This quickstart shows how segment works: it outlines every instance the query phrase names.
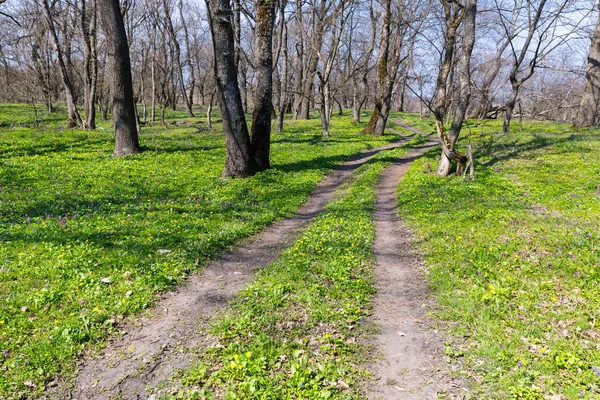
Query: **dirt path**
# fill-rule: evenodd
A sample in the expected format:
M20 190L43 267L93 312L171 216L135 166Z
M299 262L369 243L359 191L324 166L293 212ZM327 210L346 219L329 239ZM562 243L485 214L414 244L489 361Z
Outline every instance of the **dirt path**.
M206 332L209 318L225 306L252 277L256 270L273 262L286 247L290 246L297 234L317 215L322 212L338 188L352 172L380 151L401 146L408 138L404 140L353 156L350 160L329 174L312 193L307 202L294 217L276 223L234 250L225 254L218 260L209 263L202 273L191 276L186 283L176 291L165 295L151 311L148 316L139 319L136 326L125 327L127 334L109 344L101 356L83 360L75 387L70 395L76 399L143 399L148 397L145 386L155 386L169 377L176 370L189 364L195 346L209 346L215 340Z
M428 289L425 280L419 275L420 257L413 252L411 244L411 233L397 217L397 186L412 161L437 144L435 141L429 143L394 162L383 174L376 190L376 207L374 215L376 230L374 250L377 262L375 283L378 291L374 301L374 317L381 330L381 334L376 337L376 343L381 353L381 359L374 363L371 369L377 379L368 392L369 399L412 399L419 400L438 399L438 393L454 394L460 391L461 386L460 382L453 382L443 371L443 342L437 334L426 326L425 304L431 300L427 298Z

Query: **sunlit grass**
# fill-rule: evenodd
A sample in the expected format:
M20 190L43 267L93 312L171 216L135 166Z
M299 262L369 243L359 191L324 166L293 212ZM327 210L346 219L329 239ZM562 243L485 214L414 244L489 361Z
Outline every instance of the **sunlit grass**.
M331 139L321 137L319 121L286 122L286 134L273 134L272 157L273 169L245 180L229 180L220 178L224 162L224 141L218 125L210 131L202 120L194 120L192 125L144 126L140 140L144 153L132 157L114 158L110 122L100 122L96 132L64 130L64 113L60 122L47 121L39 126L28 125L0 129L0 331L0 398L21 398L43 391L46 384L58 377L71 379L74 359L86 351L99 349L110 335L117 334L120 320L147 308L155 300L158 293L172 288L225 248L296 210L326 172L357 151L385 144L396 139L395 134L375 139L357 134L359 128L346 117L333 117ZM17 120L31 106L2 106L2 120ZM179 112L168 114L171 122L186 118Z
M500 135L501 121L469 121L470 131L465 129L459 147L474 144L476 159L476 182L470 182L458 177L442 178L427 173L427 162L435 168L438 153L434 152L413 164L399 188L400 213L419 233L421 249L425 256L432 285L441 306L437 316L450 322L455 341L448 344L447 354L456 362L464 356L463 372L475 382L473 398L545 399L558 394L570 399L595 399L600 397L600 317L599 220L600 202L595 190L600 180L600 135L593 130L575 131L566 124L536 122L513 125L513 133L507 136ZM431 129L430 121L419 121L416 116L406 115L407 120L425 129Z

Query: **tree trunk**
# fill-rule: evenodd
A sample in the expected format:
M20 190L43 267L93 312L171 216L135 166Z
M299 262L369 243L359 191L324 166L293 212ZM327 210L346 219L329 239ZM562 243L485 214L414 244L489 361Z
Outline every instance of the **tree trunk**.
M96 115L96 96L98 71L97 48L97 12L95 2L92 2L91 13L89 20L86 9L86 0L82 0L81 11L81 24L80 26L82 34L84 47L84 98L85 120L84 129L94 130L96 127L95 119Z
M380 129L382 124L385 129L385 124L384 120L388 120L384 108L384 100L387 93L389 73L388 66L391 29L391 0L385 0L383 4L383 28L380 41L379 52L379 56L377 64L378 90L377 97L375 100L375 106L369 122L363 132L372 135L382 135L384 131Z
M209 128L212 128L212 114L214 99L217 90L215 87L211 92L210 98L207 110L207 124Z
M579 127L587 127L597 125L599 121L598 114L598 108L600 101L600 19L599 17L592 38L592 43L588 54L586 76L586 80L581 101L576 125Z
M173 53L177 67L178 71L181 88L181 93L183 98L187 113L189 117L195 117L192 109L192 105L188 97L188 94L186 90L184 77L183 68L181 60L181 48L177 39L175 31L173 26L169 4L169 0L163 0L163 6L166 14L165 17L167 23L166 24L173 46Z
M272 41L276 0L256 0L255 5L254 57L255 61L256 85L254 101L253 121L251 131L251 151L259 171L271 168L269 159L270 151L271 120L272 116L272 95L273 89L272 75L273 66Z
M449 176L452 159L457 161L457 175L462 175L466 166L467 158L464 154L458 153L455 149L455 145L459 136L466 114L471 94L471 83L470 62L475 40L477 0L468 0L465 2L464 15L464 33L462 51L460 63L460 92L454 117L451 127L446 135L444 127L440 120L436 120L436 124L442 145L442 153L437 173L441 176Z
M318 6L315 4L311 7L318 8L313 10L313 31L312 44L307 65L305 78L302 85L300 110L298 119L306 120L310 119L311 101L313 97L314 87L314 83L316 72L320 58L320 53L323 45L325 12L326 0L321 0Z
M319 92L321 100L320 109L320 118L322 126L322 133L324 137L330 137L329 128L329 111L327 105L326 88L322 80L319 88Z
M46 19L55 50L57 61L59 65L61 76L65 91L66 101L68 113L68 128L74 128L82 125L82 120L76 105L76 100L73 86L64 58L62 48L61 48L54 21L48 0L43 0L43 6Z
M121 156L135 154L141 152L138 139L137 120L133 92L131 66L128 42L120 6L119 0L98 0L102 24L106 38L108 57L108 74L113 100L112 110L115 133L115 156Z
M298 41L296 45L296 65L294 77L294 119L300 119L300 115L302 112L302 90L304 78L304 35L301 33ZM303 19L302 2L296 0L296 13L295 11L296 26L300 29L303 25Z
M278 107L279 108L278 121L278 133L283 134L284 118L288 101L289 75L288 71L289 65L288 43L287 45L288 37L287 25L285 19L285 13L284 0L280 8L280 17L282 21L281 27L282 31L281 41L282 51L282 69L280 78L281 82L280 87L280 95Z
M250 140L239 89L235 64L234 50L235 46L232 22L232 11L229 0L206 0L209 21L213 42L215 75L220 96L220 105L223 122L223 128L226 138L226 160L223 175L230 177L246 177L256 174L257 167L250 150Z
M179 14L184 33L184 36L186 48L186 63L189 69L190 77L190 87L188 96L189 108L191 110L194 104L194 93L196 84L196 80L194 64L191 61L191 48L188 29L183 9L183 0L179 0Z
M515 108L518 95L520 86L514 83L513 82L511 95L506 105L505 116L503 124L503 134L506 135L510 132L510 124L513 116L514 108Z

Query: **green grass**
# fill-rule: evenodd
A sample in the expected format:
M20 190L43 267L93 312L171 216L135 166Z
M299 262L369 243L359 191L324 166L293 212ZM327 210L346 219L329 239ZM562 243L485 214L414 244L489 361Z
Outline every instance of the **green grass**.
M169 290L237 240L255 233L266 225L291 213L299 207L326 171L360 150L386 144L398 137L391 135L379 138L356 135L360 128L351 123L347 117L333 117L331 139L320 136L319 120L286 123L286 134L273 136L272 155L273 169L245 180L225 180L220 178L224 162L224 140L220 132L197 128L203 124L165 129L161 126L144 127L141 141L145 153L133 157L117 158L112 156L113 142L108 123L101 122L97 132L65 131L64 116L61 123L46 122L40 129L27 126L0 129L0 384L0 398L22 398L42 393L47 383L57 378L72 379L74 360L82 354L102 347L109 336L118 334L120 321L145 309L156 299L159 292ZM3 121L15 119L30 106L2 106Z
M218 344L207 349L199 349L199 360L189 369L181 371L170 387L162 387L154 390L163 398L291 399L314 399L321 398L350 399L361 398L361 384L368 376L363 363L372 356L364 338L374 328L364 319L371 314L371 301L374 293L372 244L374 239L372 212L374 201L374 188L379 176L390 160L402 154L405 148L381 153L354 173L351 180L338 194L338 198L328 205L326 212L317 218L288 250L274 263L260 272L229 308L212 320L212 332L218 339ZM175 396L173 388L178 388Z
M600 275L599 230L600 200L595 194L600 178L600 135L594 130L575 131L568 125L537 122L514 125L509 136L500 135L501 121L470 121L459 147L471 143L475 146L476 182L470 182L457 177L441 178L426 172L428 163L435 167L438 155L436 151L413 164L399 188L400 213L418 233L420 249L425 256L431 283L441 306L435 315L449 322L453 338L445 352L453 359L463 358L461 368L474 384L472 398L509 399L543 399L557 394L569 399L600 399ZM415 116L405 115L409 122L424 129L432 130L431 121L420 121Z

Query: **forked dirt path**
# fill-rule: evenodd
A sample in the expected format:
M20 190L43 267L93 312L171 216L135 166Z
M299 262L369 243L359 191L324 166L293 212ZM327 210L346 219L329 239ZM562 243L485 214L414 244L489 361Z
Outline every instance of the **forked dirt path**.
M377 291L374 301L374 319L382 333L375 338L375 343L380 353L381 359L376 360L370 368L376 379L367 391L369 399L408 399L421 400L438 399L438 393L445 393L451 396L460 392L462 382L452 380L442 368L443 352L443 342L437 333L427 326L424 306L430 300L427 296L428 290L426 282L419 274L421 259L413 250L411 244L412 234L399 219L397 213L397 188L399 183L412 161L439 143L431 141L420 148L395 161L382 175L376 190L376 206L374 214L376 234L374 248L376 259L376 271L375 284ZM426 134L414 129L410 131Z
M218 260L210 262L202 272L192 276L176 291L165 295L149 313L136 321L136 325L125 327L126 335L112 341L100 356L83 360L74 390L64 394L76 399L144 399L149 397L145 387L154 386L167 379L178 369L188 365L192 357L194 347L210 345L215 341L207 332L209 318L228 304L245 284L249 282L256 270L273 262L283 250L289 247L299 232L316 216L323 211L326 205L333 197L337 188L348 178L351 173L380 151L402 146L409 138L356 155L326 176L310 196L306 204L292 217L274 224L235 249L225 254Z

